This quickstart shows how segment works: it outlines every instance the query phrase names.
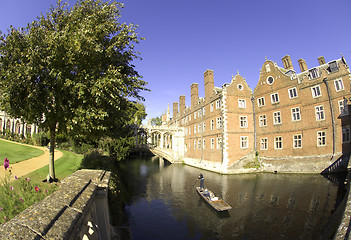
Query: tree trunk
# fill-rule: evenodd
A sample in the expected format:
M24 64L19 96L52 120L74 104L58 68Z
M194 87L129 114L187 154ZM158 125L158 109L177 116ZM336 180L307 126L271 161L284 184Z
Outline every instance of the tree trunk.
M48 181L52 181L56 179L55 176L54 159L55 141L56 123L51 126L50 127L50 150L49 167L49 177Z

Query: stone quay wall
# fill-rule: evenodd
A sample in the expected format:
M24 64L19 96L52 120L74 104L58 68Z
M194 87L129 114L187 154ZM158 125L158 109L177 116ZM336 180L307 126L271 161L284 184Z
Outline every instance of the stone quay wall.
M111 173L103 170L80 170L65 178L62 182L59 189L49 196L28 208L5 224L2 224L0 228L0 239L98 239L113 239L109 216L108 195L108 186Z

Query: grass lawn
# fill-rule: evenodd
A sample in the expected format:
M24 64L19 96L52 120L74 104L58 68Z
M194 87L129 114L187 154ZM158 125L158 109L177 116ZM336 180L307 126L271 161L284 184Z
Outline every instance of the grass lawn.
M9 159L11 164L17 163L28 159L42 155L44 152L42 150L28 146L17 144L12 142L8 142L1 139L0 140L0 161L2 162L5 158Z
M56 178L60 180L61 180L78 170L78 168L80 165L83 155L76 154L68 151L63 150L59 150L63 152L63 156L62 157L55 161L55 170ZM39 169L24 176L25 178L28 177L34 181L36 181L40 182L46 178L49 172L49 166L47 165Z
M48 164L43 167L22 177L17 180L15 180L13 175L10 175L9 181L0 182L0 225L12 218L31 205L41 200L45 197L50 194L58 188L59 183L47 183L42 181L47 177L49 170ZM63 156L55 161L55 168L56 178L61 180L78 170L83 156L67 151L59 150L63 152ZM8 170L5 174L9 174Z

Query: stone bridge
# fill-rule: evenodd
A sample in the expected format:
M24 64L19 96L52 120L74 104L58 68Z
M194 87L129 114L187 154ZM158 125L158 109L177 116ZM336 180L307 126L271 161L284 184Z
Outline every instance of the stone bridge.
M184 153L185 149L184 142L184 132L183 128L177 127L171 127L163 125L161 126L154 126L149 125L145 126L142 126L146 134L147 138L147 146L152 153L167 160L172 163L179 163L183 162Z

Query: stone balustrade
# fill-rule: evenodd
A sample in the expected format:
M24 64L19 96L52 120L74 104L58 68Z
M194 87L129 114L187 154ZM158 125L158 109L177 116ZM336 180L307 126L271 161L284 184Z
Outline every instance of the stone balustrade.
M111 173L103 170L79 170L66 178L62 181L59 189L55 192L41 201L33 205L0 227L0 239L97 239L104 239L108 240L113 238L112 229L109 218L108 193L108 186Z

